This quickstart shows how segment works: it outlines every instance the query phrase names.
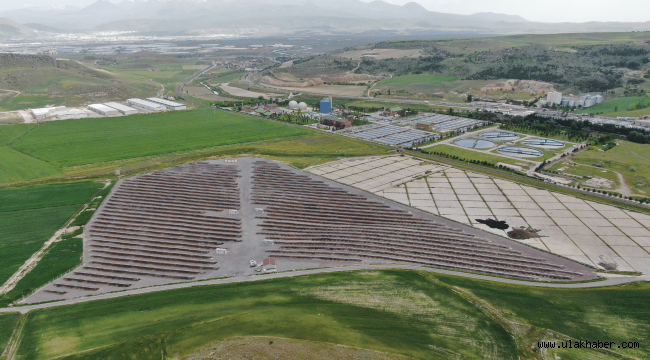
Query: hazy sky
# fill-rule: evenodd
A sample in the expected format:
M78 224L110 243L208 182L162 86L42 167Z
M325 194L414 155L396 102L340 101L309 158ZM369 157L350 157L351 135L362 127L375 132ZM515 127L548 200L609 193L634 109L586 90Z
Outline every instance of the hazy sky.
M531 21L552 22L618 21L650 21L650 7L647 0L547 0L539 1L509 0L383 0L387 2L401 5L413 1L418 2L426 8L433 11L462 14L470 14L478 12L494 12L521 16ZM4 10L34 6L70 5L82 7L90 4L97 0L25 0L21 1L9 0L0 0L0 10ZM119 0L109 0L115 3ZM374 0L361 0L367 2Z

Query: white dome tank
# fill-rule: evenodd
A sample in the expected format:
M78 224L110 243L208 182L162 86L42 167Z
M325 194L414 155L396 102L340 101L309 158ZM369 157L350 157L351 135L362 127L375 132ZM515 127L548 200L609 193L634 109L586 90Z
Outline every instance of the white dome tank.
M307 104L304 102L302 102L298 104L298 107L300 111L306 111L307 109Z
M289 104L289 108L292 109L297 109L298 107L298 103L295 101L290 101Z

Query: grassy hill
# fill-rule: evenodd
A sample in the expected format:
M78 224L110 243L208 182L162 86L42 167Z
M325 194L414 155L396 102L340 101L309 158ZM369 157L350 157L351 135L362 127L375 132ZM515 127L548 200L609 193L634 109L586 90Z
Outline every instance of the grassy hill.
M415 271L384 270L335 273L167 291L34 311L27 316L18 353L21 359L46 359L57 357L68 359L136 359L185 358L190 354L211 344L238 336L270 336L345 345L418 359L604 359L627 357L647 358L649 347L643 341L650 328L650 321L645 304L650 292L649 284L640 282L619 287L590 289L541 289L488 282ZM537 348L537 341L563 341L567 339L613 341L619 346L624 342L640 342L640 349L613 348L610 353L587 349L561 349L541 350ZM230 348L229 358L252 358L244 345ZM17 318L9 318L6 323L15 323Z
M49 56L32 55L0 54L0 62L4 66L0 67L0 88L17 92L4 94L0 99L0 110L16 110L37 107L47 105L77 105L85 103L90 99L97 101L122 100L131 97L155 94L154 86L148 91L141 85L141 81L125 78L107 72L96 70L72 60L57 60Z

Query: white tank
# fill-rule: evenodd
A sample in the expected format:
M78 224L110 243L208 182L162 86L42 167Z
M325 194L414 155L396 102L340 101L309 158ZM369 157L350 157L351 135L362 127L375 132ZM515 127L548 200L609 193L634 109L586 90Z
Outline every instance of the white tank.
M289 104L289 108L292 109L297 109L298 107L298 103L295 101L290 101Z
M307 104L304 102L302 102L298 104L298 107L300 111L306 111L307 109Z

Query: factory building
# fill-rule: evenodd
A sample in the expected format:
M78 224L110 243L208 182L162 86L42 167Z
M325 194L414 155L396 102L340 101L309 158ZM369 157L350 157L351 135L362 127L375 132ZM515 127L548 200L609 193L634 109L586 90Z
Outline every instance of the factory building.
M186 110L186 105L171 101L155 97L150 97L152 98L147 98L146 100L162 105L168 109L173 110Z
M102 104L92 104L87 106L89 109L104 116L115 116L119 115L119 114L118 110Z
M39 108L35 109L31 109L30 111L36 120L41 120L47 118L49 114L55 108Z
M103 104L116 110L122 114L123 115L129 115L136 114L138 113L137 109L114 102L108 102Z
M326 98L325 98L320 101L320 113L323 114L327 114L331 113L332 109L332 102L330 99Z
M603 96L595 94L586 94L575 96L563 96L563 94L559 92L549 92L547 96L546 104L550 106L555 105L560 105L566 107L581 107L586 108L594 105L603 102Z
M146 110L153 111L163 111L165 110L165 106L159 104L154 102L149 101L136 98L133 98L126 101L128 105L135 106Z

